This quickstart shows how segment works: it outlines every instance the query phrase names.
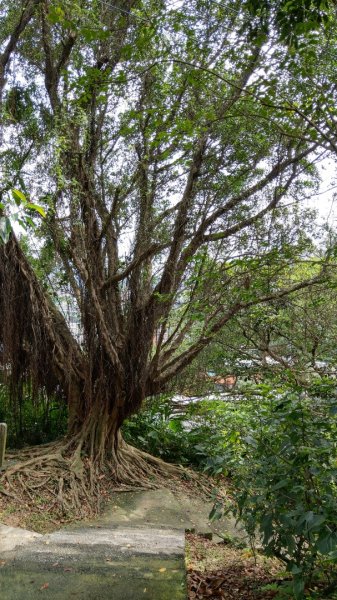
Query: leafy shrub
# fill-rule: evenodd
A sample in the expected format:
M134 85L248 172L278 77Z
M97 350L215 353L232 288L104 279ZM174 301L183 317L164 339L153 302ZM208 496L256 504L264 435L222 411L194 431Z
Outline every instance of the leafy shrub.
M302 392L298 390L265 394L265 400L256 406L255 415L251 415L249 435L244 436L236 469L233 473L233 482L235 487L233 512L243 522L250 536L260 535L264 550L268 555L280 558L286 565L293 578L293 590L296 598L303 598L305 586L319 570L334 565L337 558L337 463L336 427L337 401L335 389L329 384L322 384L311 390L315 395Z
M158 398L148 402L143 412L129 420L124 429L124 434L128 441L167 460L197 467L213 475L224 474L231 477L233 485L233 503L225 509L241 520L252 539L259 538L266 554L280 558L293 578L293 593L296 598L303 598L305 586L317 575L330 569L333 575L337 558L337 397L336 382L320 379L306 391L296 388L274 388L264 384L248 390L242 401L205 400L189 406L185 415L177 415L169 398ZM224 508L217 504L213 508L213 518L222 515Z
M247 415L250 406L246 403L229 403L219 400L206 400L187 406L184 414L177 414L175 407L169 396L161 396L147 401L143 410L125 423L123 427L123 434L126 440L136 446L168 461L193 466L214 475L226 473L228 476L237 459L238 451L236 446L240 444L240 440L247 428Z
M184 429L184 416L176 414L169 397L165 396L160 397L148 400L140 413L132 417L123 424L123 436L127 441L152 454L160 457L170 462L175 462L183 464L195 464L193 448L193 443L189 432Z

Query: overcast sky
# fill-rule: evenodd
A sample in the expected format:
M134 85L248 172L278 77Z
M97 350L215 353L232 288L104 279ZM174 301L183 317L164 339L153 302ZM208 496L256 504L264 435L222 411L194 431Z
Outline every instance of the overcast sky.
M320 220L324 222L328 222L330 226L337 226L337 183L336 166L330 161L325 161L320 165L319 169L322 180L319 194L313 195L310 199L306 201L307 206L314 208L318 211Z

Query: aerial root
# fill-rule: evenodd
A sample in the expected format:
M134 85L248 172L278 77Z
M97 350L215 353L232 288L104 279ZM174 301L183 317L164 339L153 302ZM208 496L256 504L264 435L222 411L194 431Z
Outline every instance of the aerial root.
M109 454L102 452L95 458L83 453L83 441L80 437L74 444L56 442L39 448L25 449L23 461L12 464L0 477L0 493L30 510L52 514L63 520L69 518L81 518L95 515L101 510L102 499L108 499L110 492L118 490L151 489L169 486L171 480L183 477L193 479L190 472L176 465L171 465L136 448L127 444L121 439L118 448ZM20 455L15 455L17 461Z
M4 495L15 499L25 506L38 510L49 512L53 511L60 517L74 513L80 517L97 512L95 501L97 497L95 486L93 486L92 495L88 494L87 487L88 472L90 468L89 461L85 467L84 462L76 450L68 455L65 454L66 444L63 448L59 442L38 448L25 449L23 461L12 464L2 475L0 481L0 489ZM20 458L16 454L14 459Z
M146 489L150 489L167 486L168 480L168 476L175 477L181 477L188 472L181 466L167 463L160 459L153 456L130 445L121 440L118 450L117 458L112 466L115 470L116 479L118 483L135 487L141 487Z

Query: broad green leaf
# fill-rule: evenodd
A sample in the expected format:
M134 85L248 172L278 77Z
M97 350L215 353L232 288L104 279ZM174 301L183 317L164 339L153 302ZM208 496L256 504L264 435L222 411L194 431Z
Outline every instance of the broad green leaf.
M295 577L293 583L294 597L295 595L296 600L301 600L299 599L303 598L305 586L305 581L303 578L299 577Z
M321 554L328 554L331 552L335 551L337 546L337 534L333 532L332 532L327 535L323 537L318 540L316 545L318 549Z
M26 207L31 210L33 210L37 212L44 218L46 217L46 213L44 209L40 206L32 203L27 203Z
M0 238L2 242L6 244L9 240L12 229L10 221L8 217L1 217L0 220Z
M26 204L27 203L27 199L24 193L19 190L15 188L11 190L12 195L17 205L19 205L22 203Z
M289 480L287 479L285 479L280 481L271 488L273 490L271 491L276 491L289 485Z

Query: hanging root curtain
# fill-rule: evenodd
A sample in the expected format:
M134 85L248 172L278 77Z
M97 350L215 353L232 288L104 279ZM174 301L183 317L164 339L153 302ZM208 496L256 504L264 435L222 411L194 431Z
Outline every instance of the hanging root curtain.
M102 358L91 359L73 337L62 315L42 288L34 272L13 236L7 244L0 246L0 363L12 397L24 381L30 381L33 391L43 388L49 393L62 393L66 395L69 406L69 432L66 438L44 446L28 448L8 456L10 465L2 475L0 493L22 503L35 504L37 497L44 511L51 511L60 514L85 514L99 507L103 489L139 487L143 488L156 487L168 479L182 474L183 470L179 467L168 464L125 443L120 432L121 419L118 410L119 399L113 397L117 387L113 385L113 369L104 386L99 366ZM98 347L97 356L102 356L102 351ZM96 374L95 384L91 382Z

